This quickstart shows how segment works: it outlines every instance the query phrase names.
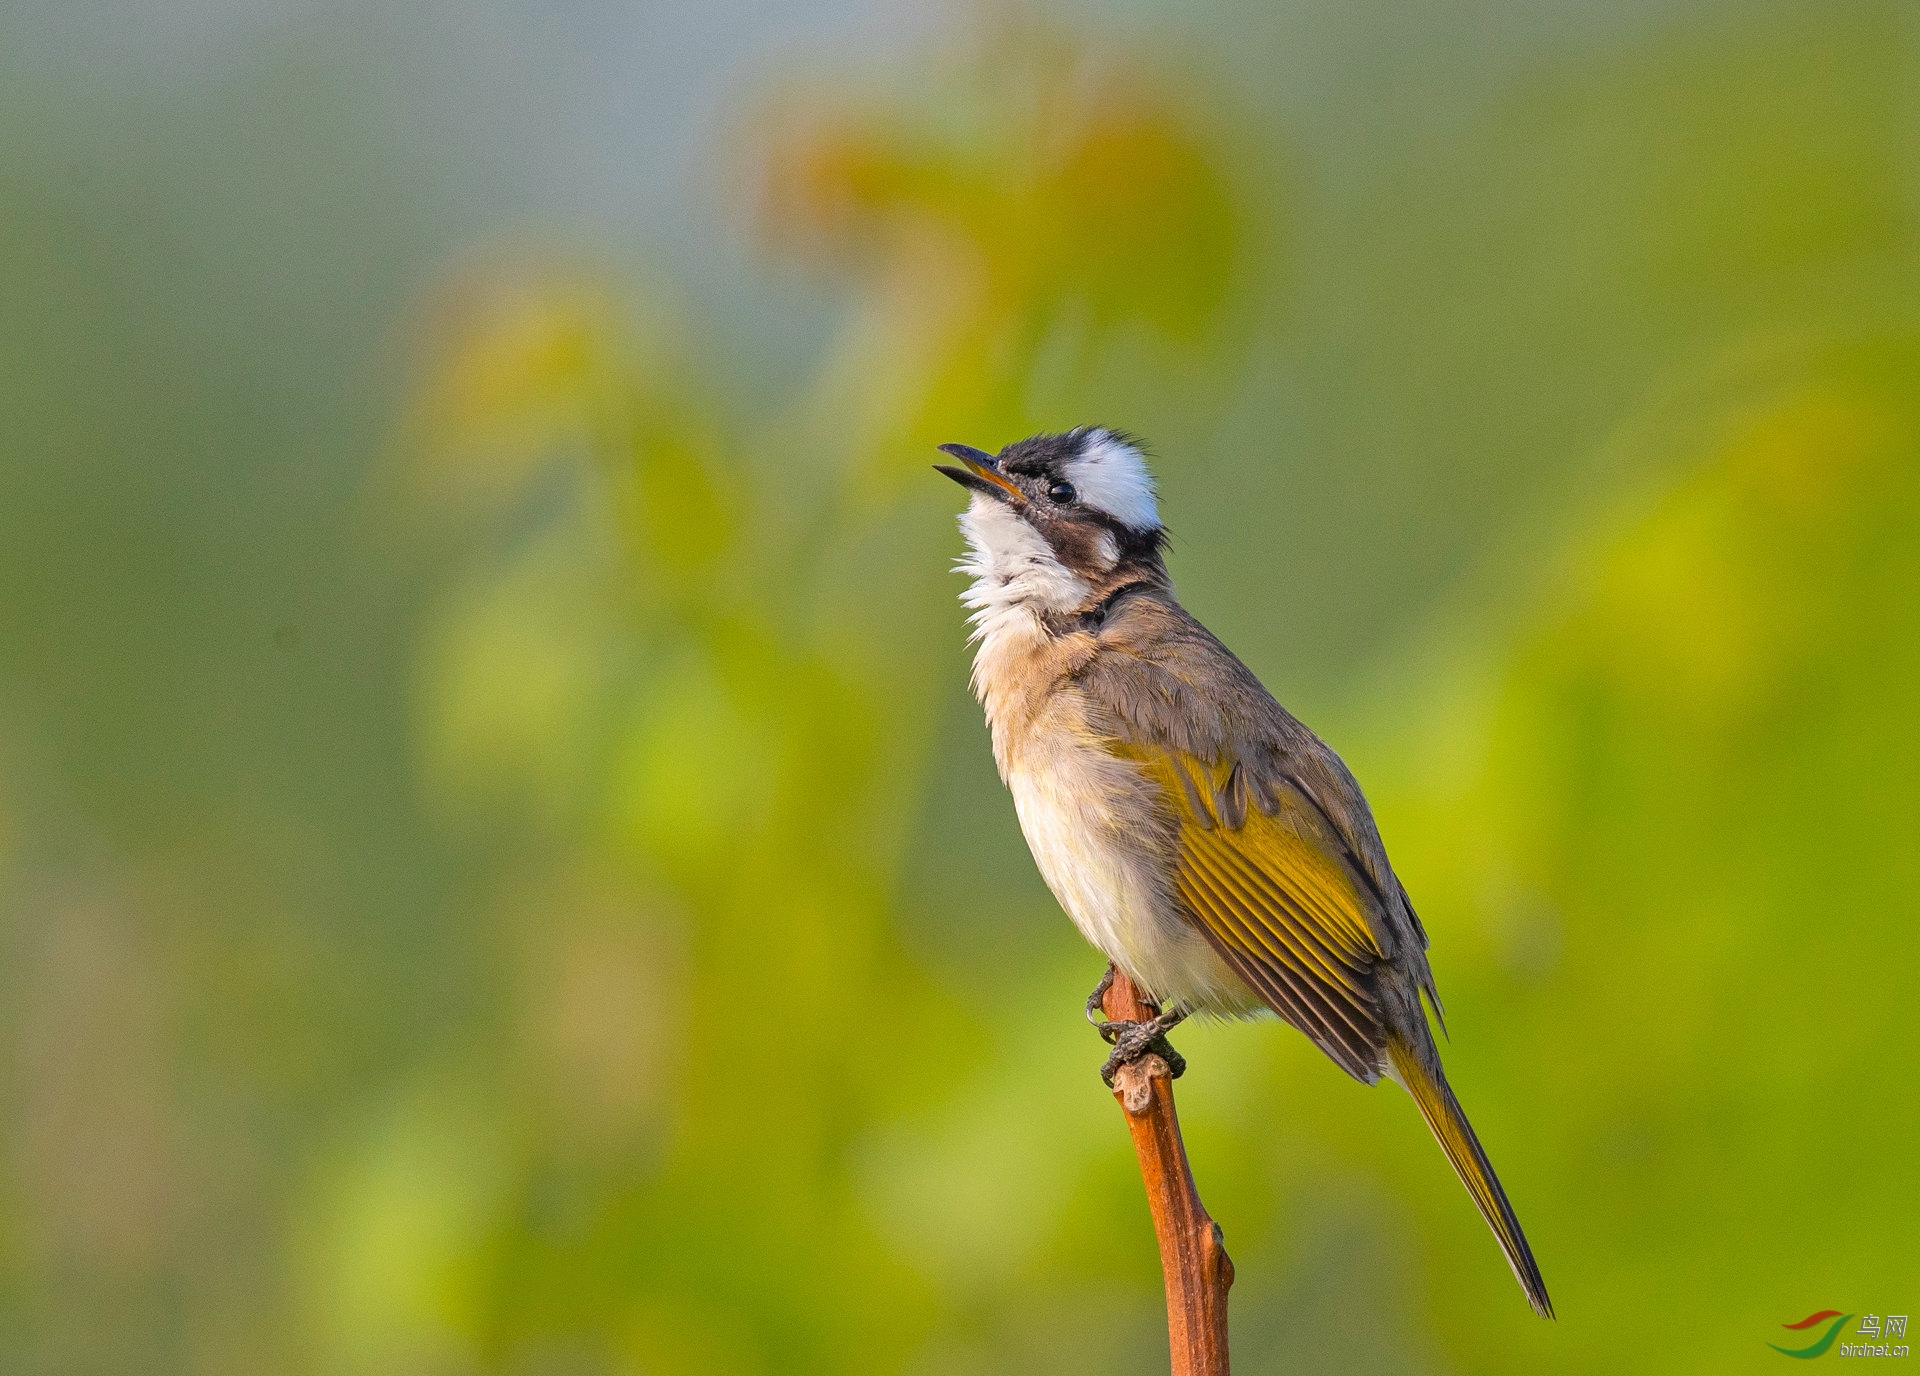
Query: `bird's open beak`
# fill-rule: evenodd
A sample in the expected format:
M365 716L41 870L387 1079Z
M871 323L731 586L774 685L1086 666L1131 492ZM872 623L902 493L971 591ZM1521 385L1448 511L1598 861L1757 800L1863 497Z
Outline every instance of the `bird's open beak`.
M998 470L996 457L986 452L964 444L949 443L938 446L940 450L960 460L960 465L935 465L936 470L964 486L1004 501L1025 502L1025 497L1018 487Z

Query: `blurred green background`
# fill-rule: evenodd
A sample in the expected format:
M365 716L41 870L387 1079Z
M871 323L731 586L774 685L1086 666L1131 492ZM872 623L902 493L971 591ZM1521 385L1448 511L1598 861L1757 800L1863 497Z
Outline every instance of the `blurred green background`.
M1132 1159L1078 1007L1099 969L1034 875L967 691L953 489L930 473L931 447L1098 421L1143 433L1156 451L1182 597L1354 765L1433 938L1456 1082L1526 1222L1562 1316L1537 1322L1405 1096L1355 1084L1276 1025L1187 1029L1181 1103L1200 1185L1237 1261L1233 1344L1241 1373L1739 1372L1778 1369L1779 1325L1819 1308L1904 1313L1920 1303L1920 29L1908 0L1003 5L358 3L354 0L16 0L0 9L0 1371L28 1373L1146 1373L1166 1368L1158 1268Z

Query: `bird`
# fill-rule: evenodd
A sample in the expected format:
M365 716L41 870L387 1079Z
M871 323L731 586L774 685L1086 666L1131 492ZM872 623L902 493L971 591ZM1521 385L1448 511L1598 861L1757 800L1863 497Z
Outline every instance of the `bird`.
M1097 1023L1114 1048L1102 1072L1110 1086L1117 1067L1157 1050L1180 1070L1165 1033L1189 1015L1242 1019L1270 1012L1305 1035L1340 1068L1366 1085L1390 1078L1408 1092L1494 1235L1535 1313L1554 1317L1545 1283L1512 1205L1446 1077L1426 1010L1446 1028L1421 922L1391 863L1358 781L1337 754L1270 694L1257 677L1177 600L1163 556L1168 542L1144 444L1118 428L1087 426L1024 438L994 453L959 443L938 446L958 463L934 466L971 493L960 521L974 654L970 683L985 712L994 758L1041 876L1080 932L1110 963L1087 1008L1090 1021L1118 969L1153 1003L1151 1019Z

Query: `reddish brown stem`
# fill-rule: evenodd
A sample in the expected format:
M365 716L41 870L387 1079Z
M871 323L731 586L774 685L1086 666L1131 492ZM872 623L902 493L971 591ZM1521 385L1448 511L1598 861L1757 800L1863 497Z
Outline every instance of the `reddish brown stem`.
M1218 1226L1208 1215L1197 1194L1179 1126L1168 1067L1161 1057L1152 1054L1119 1069L1114 1078L1115 1097L1121 1104L1136 1151L1159 1246L1165 1284L1173 1376L1228 1376L1227 1296L1235 1274ZM1109 1019L1143 1021L1156 1015L1124 974L1117 971L1101 1005Z

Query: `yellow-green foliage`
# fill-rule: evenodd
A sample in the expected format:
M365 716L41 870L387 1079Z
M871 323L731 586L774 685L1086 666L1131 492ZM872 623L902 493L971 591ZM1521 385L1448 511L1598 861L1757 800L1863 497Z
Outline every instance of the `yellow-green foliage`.
M1181 1107L1200 1185L1235 1257L1234 1364L1241 1373L1752 1371L1784 1323L1821 1308L1902 1313L1920 1301L1916 887L1920 877L1920 266L1915 226L1914 20L1898 3L1815 0L1653 15L1614 5L1543 37L1514 4L1430 18L1337 4L1222 17L1207 42L1111 41L1001 15L966 52L905 63L888 94L822 61L739 115L741 203L769 281L834 303L816 358L776 396L711 362L718 330L594 252L527 232L434 267L430 295L336 266L308 309L360 342L341 363L259 282L235 299L159 283L234 282L161 248L108 189L1 154L0 267L0 429L17 476L0 509L0 1341L6 1369L349 1373L1142 1373L1165 1369L1158 1268L1131 1159L1079 1003L1100 970L1034 877L968 696L952 487L928 472L935 446L1103 421L1154 443L1182 597L1355 766L1432 939L1453 1079L1534 1243L1561 1320L1536 1321L1406 1096L1360 1086L1275 1024L1185 1029ZM298 214L351 267L362 224ZM244 97L315 128L274 71ZM194 206L228 204L181 169L159 171Z

